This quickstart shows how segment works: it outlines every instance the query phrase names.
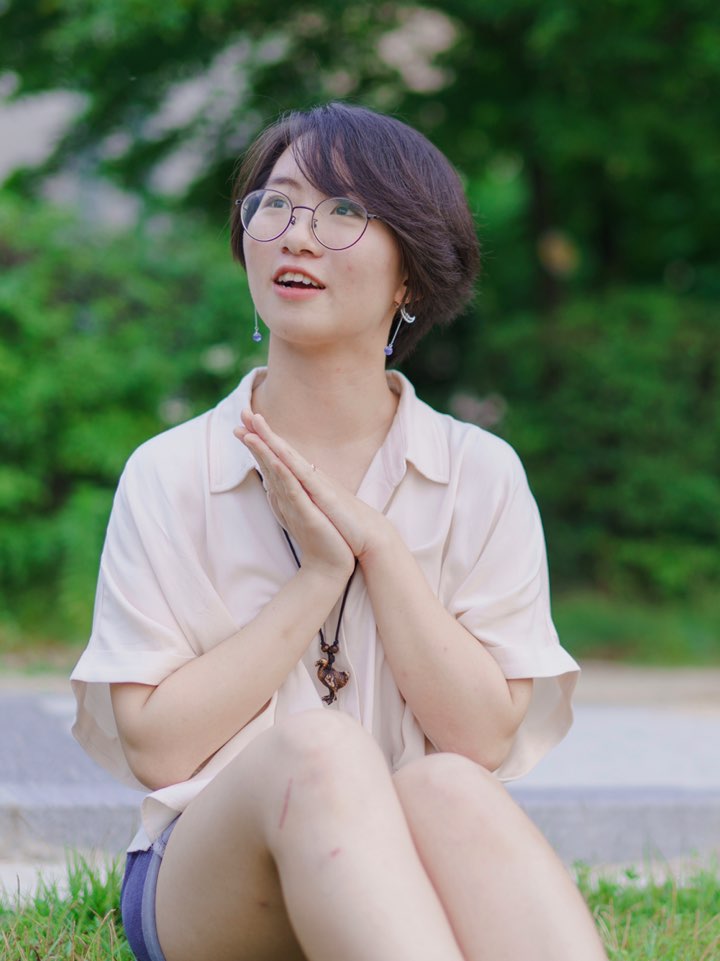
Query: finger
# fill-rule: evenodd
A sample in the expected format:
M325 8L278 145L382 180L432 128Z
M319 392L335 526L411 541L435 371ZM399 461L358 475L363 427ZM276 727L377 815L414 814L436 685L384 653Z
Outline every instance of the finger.
M260 471L267 492L278 487L279 479L279 468L282 464L256 434L248 433L243 440L244 445L250 452Z
M283 439L272 431L262 415L252 414L250 420L254 432L253 436L259 438L265 446L295 477L315 505L337 528L340 517L338 510L341 502L347 504L348 495L354 502L354 497L346 492L329 476L316 468Z
M272 431L266 421L260 415L256 415L248 408L244 408L241 414L243 423L235 427L233 432L237 438L243 441L248 434L252 434L260 438L266 446L277 456L284 453L286 455L285 464L290 462L293 452L299 460L303 460L291 446Z
M272 455L291 473L317 508L337 527L341 516L338 512L341 502L347 504L347 497L343 497L343 492L332 478L318 470L301 455L287 442L272 430L262 415L246 411L250 432L246 435L252 444L256 438L260 441L267 456Z
M253 442L260 440L256 435L244 428L240 427L236 427L232 430L234 434L251 453L257 461L262 454L261 447Z
M302 483L311 482L315 468L291 445L272 430L265 419L259 414L252 414L250 419L251 427L264 442L267 446L295 475Z
M265 491L269 496L277 486L278 467L281 463L278 459L273 457L269 450L255 434L247 432L240 439L254 460Z
M367 508L330 476L316 469L291 446L271 430L262 416L254 414L249 418L252 427L245 437L246 445L261 452L269 471L266 475L266 483L271 486L282 482L283 493L277 496L288 499L283 503L292 513L291 506L297 506L297 499L301 491L301 504L306 497L336 528L356 554L362 550Z
M307 494L298 480L289 469L273 452L258 435L248 432L243 441L253 455L260 466L267 490L279 497L291 498L295 499L300 495L309 499Z
M252 418L253 414L250 408L248 406L242 410L241 415L241 419L246 428L252 430Z
M269 425L263 416L252 412L249 408L245 408L242 413L242 418L247 430L251 431L261 438L267 446L295 475L309 492L318 490L317 485L312 482L317 479L312 476L316 471L315 466L308 461L291 445L271 429Z

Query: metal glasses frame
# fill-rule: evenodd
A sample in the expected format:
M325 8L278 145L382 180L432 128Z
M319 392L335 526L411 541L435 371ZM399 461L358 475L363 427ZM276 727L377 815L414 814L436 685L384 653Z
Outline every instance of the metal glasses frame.
M262 243L272 242L282 236L290 226L296 225L295 210L304 209L310 211L312 215L311 222L311 229L316 240L326 249L337 250L345 250L355 245L364 235L370 220L381 220L379 215L369 213L363 204L346 197L338 197L326 198L320 202L313 208L303 205L293 205L291 198L282 192L273 188L260 188L235 201L235 205L241 208L240 219L244 230L252 239ZM332 247L324 243L318 236L315 229L315 214L319 206L329 200L346 201L365 211L366 219L365 224L360 234L352 243L342 247ZM287 200L290 206L290 212L288 222L284 228L275 236L266 240L261 240L253 236L243 222L242 213L242 206L249 196L261 192L271 192L279 195Z

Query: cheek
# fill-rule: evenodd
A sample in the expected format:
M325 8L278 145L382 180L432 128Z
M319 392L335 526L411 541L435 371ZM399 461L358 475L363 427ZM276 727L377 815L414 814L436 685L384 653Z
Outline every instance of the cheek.
M248 278L248 282L252 286L253 282L258 282L267 257L267 251L264 250L262 245L249 239L244 241L243 247L245 259L245 267Z
M392 290L393 294L402 283L404 275L401 264L401 256L398 248L394 241L389 239L383 250L378 252L377 265L378 276L382 276L385 279L388 289Z
M247 241L246 234L243 240L243 249L245 269L249 280L254 268L254 252L252 248L252 244Z

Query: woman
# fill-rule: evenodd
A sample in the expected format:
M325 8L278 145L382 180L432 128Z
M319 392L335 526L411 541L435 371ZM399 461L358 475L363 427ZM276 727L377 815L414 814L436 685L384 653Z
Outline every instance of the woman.
M175 961L499 959L594 961L605 957L586 906L561 863L499 782L526 772L567 731L577 665L559 645L550 619L544 542L536 508L516 454L499 438L427 408L404 377L384 369L389 356L399 360L434 322L447 323L469 299L477 265L475 233L457 176L443 156L413 129L363 108L332 104L278 120L250 150L239 173L232 225L233 252L246 268L255 308L270 330L268 368L256 369L215 409L144 444L128 461L115 500L103 554L91 642L73 674L79 709L75 736L109 770L151 793L143 804L143 827L130 848L122 901L126 930L138 959Z

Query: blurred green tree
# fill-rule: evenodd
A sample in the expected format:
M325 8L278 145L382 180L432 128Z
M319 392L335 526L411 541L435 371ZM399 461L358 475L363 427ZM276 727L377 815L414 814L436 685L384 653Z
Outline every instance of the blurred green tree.
M5 0L0 15L0 64L20 77L14 96L61 87L87 93L87 109L59 145L46 170L74 162L84 171L105 173L141 193L164 195L169 158L181 151L189 181L181 203L220 210L226 202L233 163L258 126L284 109L345 96L395 112L428 134L473 181L492 169L519 170L526 196L513 241L512 268L493 247L491 280L503 281L504 310L529 303L552 307L570 284L594 285L635 280L718 294L716 225L720 212L717 171L720 160L720 130L715 117L720 84L720 8L710 0L688 0L670 5L661 0L445 0L441 7L393 2L346 4L340 0L290 1L273 7L253 0L18 0ZM30 189L36 177L20 173L15 184ZM575 253L564 259L554 238Z
M251 339L252 307L241 270L229 261L223 240L178 217L170 221L154 218L123 235L109 236L42 204L33 209L17 198L0 191L0 439L0 611L7 623L15 621L55 637L86 629L99 556L114 488L128 454L145 439L210 407L234 386L241 374L262 359ZM242 356L237 348L242 342L250 349ZM247 336L241 337L237 326L244 325Z
M234 163L256 130L282 110L345 97L393 113L424 131L458 165L474 209L484 250L484 274L476 303L451 330L432 334L404 367L428 400L507 436L523 456L546 519L556 584L589 583L613 592L634 591L657 598L717 590L720 579L718 424L720 389L718 338L720 128L715 120L720 92L720 6L707 0L609 0L446 0L440 5L290 0L278 7L240 0L0 0L0 64L16 78L15 99L59 88L85 93L87 105L42 168L16 172L3 199L0 229L0 424L4 453L0 475L0 560L8 609L20 610L23 583L47 583L47 610L57 608L70 626L79 624L114 481L130 448L166 423L213 403L253 358L244 358L220 376L222 353L237 351L237 316L250 308L244 285L228 261L217 227L225 222ZM139 228L112 241L60 217L38 198L46 178L58 172L109 179L142 199ZM157 210L170 214L171 233L152 224Z

